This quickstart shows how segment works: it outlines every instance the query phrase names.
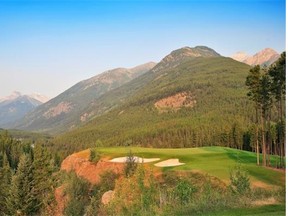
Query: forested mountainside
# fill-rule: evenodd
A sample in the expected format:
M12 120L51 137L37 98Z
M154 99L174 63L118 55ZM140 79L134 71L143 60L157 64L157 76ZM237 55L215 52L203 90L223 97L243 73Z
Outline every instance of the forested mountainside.
M195 49L205 50L205 54L196 55L191 53L189 49L183 48L173 52L167 56L149 72L119 88L112 91L101 97L93 107L97 111L97 107L117 107L102 115L97 117L86 125L56 138L56 142L69 148L81 149L101 144L106 146L113 145L133 145L167 147L187 147L211 145L220 145L243 148L243 135L249 136L247 131L252 117L251 112L252 106L247 97L247 90L245 86L245 80L251 66L223 57L209 48L199 47ZM249 146L249 142L244 144Z
M86 115L85 111L92 103L104 94L124 84L148 71L155 66L156 63L150 62L130 69L124 68L118 68L104 72L91 78L78 83L59 95L36 109L32 112L25 116L22 120L17 122L13 127L18 129L43 132L58 133L68 130L89 120L91 116Z

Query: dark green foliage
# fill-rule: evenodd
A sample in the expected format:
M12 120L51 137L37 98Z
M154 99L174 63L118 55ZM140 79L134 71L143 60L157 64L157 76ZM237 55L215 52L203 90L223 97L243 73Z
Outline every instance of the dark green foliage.
M19 164L16 172L12 178L11 185L7 199L7 203L9 211L11 215L33 215L37 210L36 204L37 200L34 188L35 188L34 174L34 170L32 165L31 156L23 154L20 158Z
M81 199L82 200L72 199L71 199L68 204L66 208L65 209L64 215L71 216L75 216L84 215L85 206L86 202L85 202Z
M278 117L277 122L277 139L273 140L275 141L275 146L277 150L277 152L280 156L280 162L279 167L284 167L285 165L285 159L284 161L285 152L285 101L284 103L286 92L286 52L283 52L278 60L269 69L268 73L271 79L270 90L272 95L275 99L276 101L277 113Z
M234 193L242 195L248 192L250 192L250 181L247 173L240 164L238 164L230 170L230 188L232 191Z
M284 117L283 108L283 97L285 94L285 85L286 77L285 73L286 63L286 54L282 52L280 59L268 69L264 67L261 69L259 65L257 65L251 69L249 74L246 78L246 84L249 90L248 95L254 103L255 109L255 121L254 119L256 131L250 136L256 138L252 141L257 143L253 144L256 148L257 156L260 151L258 136L261 135L261 149L263 158L262 162L264 166L270 166L270 155L271 153L280 155L280 166L284 167L284 150L285 148L284 135L281 131L273 132L273 124L276 122L283 124L283 115ZM258 129L259 121L261 124L261 130ZM259 166L259 155L257 158L257 163ZM275 101L272 100L274 96ZM274 114L277 113L278 117Z
M246 78L246 83L245 83L249 90L248 94L247 92L248 97L250 97L252 101L256 103L257 106L260 100L260 95L259 91L260 87L261 69L259 65L256 65L256 66L251 69L250 68L249 74Z
M271 85L270 78L267 73L266 73L262 75L260 79L259 97L259 102L261 106L262 112L263 117L267 119L267 113L269 109L270 109L272 104L271 89Z
M101 156L98 151L94 148L92 149L90 149L89 161L92 162L96 163L100 160Z
M196 191L196 188L191 185L191 183L186 180L182 180L182 178L177 184L173 191L173 192L175 196L175 200L179 200L181 204L186 204L191 201L193 193L197 192Z
M279 101L281 100L283 95L285 95L286 87L286 52L283 52L281 55L280 59L278 59L278 61L269 68L269 74L272 79L271 88L272 91L275 96L276 100Z
M6 154L5 152L2 161L2 165L0 168L0 212L2 212L4 216L5 214L7 215L9 214L7 206L7 198L9 194L9 190L11 179L12 174L8 161Z
M131 150L130 150L126 158L125 166L124 171L126 177L132 176L136 170L137 168L137 162L135 157L132 153Z
M45 214L45 210L51 203L53 199L54 191L53 187L54 183L53 172L55 172L51 155L47 151L47 150L36 144L35 150L31 144L16 140L9 135L7 131L1 131L0 136L0 154L1 158L0 175L0 211L7 215L15 215L16 213L22 215Z
M119 176L119 174L117 174L114 172L110 170L108 170L106 171L100 175L101 180L100 181L100 191L105 192L111 190L113 190L115 186L115 182L116 180Z
M33 160L34 176L35 185L34 189L37 199L37 205L35 205L35 208L40 209L49 206L53 200L54 186L53 172L55 171L54 166L54 162L52 158L51 154L48 153L47 149L43 147L40 145L36 145L34 149L34 162Z
M86 207L85 214L87 216L93 216L98 215L99 210L100 206L99 208L101 201L100 203L100 198L95 196L93 196L90 201L89 205Z
M77 177L75 173L69 173L69 178L67 181L67 185L68 185L65 190L66 195L70 198L64 212L64 215L71 216L73 216L84 215L85 209L89 202L89 198L88 197L90 185L88 181L81 178Z

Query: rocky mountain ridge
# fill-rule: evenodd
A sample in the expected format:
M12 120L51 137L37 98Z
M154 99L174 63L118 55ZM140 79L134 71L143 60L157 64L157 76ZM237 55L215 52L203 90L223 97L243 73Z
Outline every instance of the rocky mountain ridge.
M106 71L89 79L81 81L51 100L36 109L27 115L20 121L16 122L12 127L19 129L43 131L51 131L51 130L59 132L70 128L89 120L90 116L86 115L84 110L92 103L107 92L117 88L148 71L157 64L149 61L148 63L131 68L118 68Z
M259 65L264 66L264 65L268 66L275 62L280 56L281 55L274 50L270 48L266 48L258 52L252 56L249 56L247 53L243 52L238 52L231 56L233 59L247 64L252 66L257 65Z
M214 50L208 47L204 46L197 46L193 48L189 47L184 47L173 51L162 59L159 64L158 64L154 67L152 71L155 72L168 68L173 68L177 66L183 62L183 61L188 60L192 58L203 57L220 57L221 55Z
M24 95L20 92L19 91L15 91L13 92L9 95L4 97L0 97L0 102L9 101L11 101L21 96L26 96L30 98L32 98L36 100L42 102L40 103L44 103L50 100L50 98L44 95L37 93L33 93L28 95Z
M1 99L0 104L0 127L9 128L9 125L14 122L19 120L25 116L26 114L30 112L43 103L35 98L28 95L22 95L22 94L18 92L14 92L9 96L5 97Z

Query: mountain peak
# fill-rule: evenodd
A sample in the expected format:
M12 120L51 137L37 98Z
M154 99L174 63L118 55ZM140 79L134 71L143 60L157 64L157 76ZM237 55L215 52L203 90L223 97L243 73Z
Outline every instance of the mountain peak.
M238 52L232 55L231 58L237 61L243 62L244 61L248 58L251 57L245 52L242 51Z
M18 91L14 91L8 96L7 96L0 98L0 102L9 101L11 101L23 96L27 96L26 97L34 99L42 103L48 102L49 98L45 96L38 93L33 93L29 95L23 95Z
M50 100L50 98L44 95L42 95L38 93L33 93L29 95L26 96L30 96L29 97L39 101L43 103L45 103Z
M177 58L186 57L218 57L221 55L217 53L217 52L210 48L205 46L197 46L193 48L187 46L173 51L167 56L165 57L172 56Z
M262 50L258 53L265 52L263 53L267 52L266 53L268 52L273 53L277 53L278 54L274 49L270 48L266 48Z
M9 96L2 97L0 98L0 102L6 101L10 101L15 99L21 96L21 93L17 91L13 91Z
M168 55L162 59L162 60L159 64L154 67L153 71L155 72L164 68L171 68L175 67L181 63L183 61L188 60L192 58L203 57L220 57L221 55L214 50L208 47L204 46L197 46L193 48L186 46L179 49L177 49L173 51Z
M266 65L268 66L275 62L280 56L276 51L271 48L266 48L258 52L252 56L250 56L243 52L238 52L230 57L236 60L253 66L254 65Z
M42 104L42 102L33 97L32 97L28 95L22 95L20 92L14 91L11 95L4 97L0 99L0 126L3 127L8 127L16 121L22 119L27 113L31 111L38 106ZM38 96L39 98L39 93Z

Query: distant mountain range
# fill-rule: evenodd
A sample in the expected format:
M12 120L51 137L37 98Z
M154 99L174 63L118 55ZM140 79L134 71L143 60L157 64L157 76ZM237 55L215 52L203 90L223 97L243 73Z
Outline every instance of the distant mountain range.
M10 96L0 98L0 127L6 127L13 123L14 122L19 120L38 106L42 104L48 100L48 98L44 96L39 94L23 95L19 92L14 91Z
M264 65L268 66L275 62L280 56L281 55L274 50L270 48L266 48L252 56L249 56L247 53L243 52L238 52L230 57L236 60L247 64L252 66L257 65L259 65L264 66Z
M23 95L19 92L17 91L15 91L11 93L11 95L3 97L0 97L0 102L6 101L10 101L15 99L21 96L26 96L30 98L32 98L39 101L43 103L44 103L51 99L50 98L44 95L38 93L34 93L27 95Z
M155 107L161 112L165 112L170 109L169 106L176 106L178 110L182 107L193 107L199 103L191 94L180 90L194 83L195 79L182 74L183 69L187 63L187 73L191 70L200 70L195 72L197 74L204 70L203 75L207 75L207 79L200 82L206 82L213 78L221 66L223 71L232 70L229 65L234 65L235 68L240 68L242 80L234 77L230 82L224 79L225 85L232 85L244 87L246 72L250 70L247 64L253 65L258 64L264 65L273 63L280 56L274 50L267 48L258 53L253 56L249 56L242 52L236 54L231 57L239 62L230 61L222 56L214 50L208 47L202 46L184 47L173 51L162 59L158 64L151 62L130 69L124 68L118 68L104 72L89 79L81 81L51 100L26 113L23 119L18 118L14 121L5 122L6 127L26 130L46 132L54 134L65 132L84 125L88 122L114 110L118 107L124 106L128 107L132 105L145 103L152 100L156 97L161 101L155 101ZM241 64L237 63L244 62L247 65ZM209 71L210 75L204 74ZM174 82L178 83L175 88ZM157 82L158 87L150 85L156 85ZM181 103L186 104L182 106Z
M106 71L98 75L86 80L80 82L70 88L41 106L37 107L34 111L28 114L21 121L9 126L11 127L19 129L55 132L61 132L68 130L89 120L92 116L87 114L85 110L91 107L91 104L105 93L117 88L148 71L156 65L153 61L130 69L124 68L118 68Z

